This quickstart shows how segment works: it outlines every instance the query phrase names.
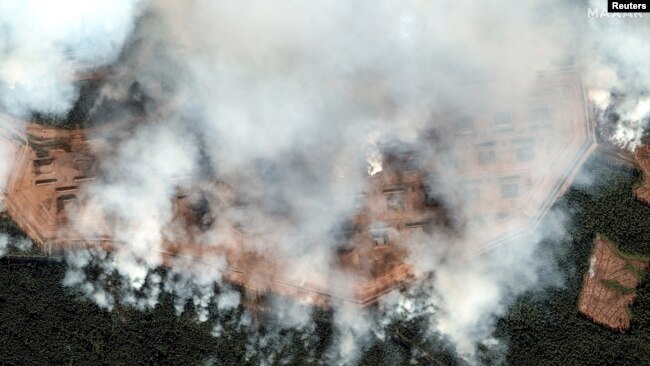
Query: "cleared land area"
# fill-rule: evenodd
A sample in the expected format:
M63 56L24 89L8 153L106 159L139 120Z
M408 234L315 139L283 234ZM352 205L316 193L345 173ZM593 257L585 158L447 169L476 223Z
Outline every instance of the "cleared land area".
M579 311L597 323L614 330L623 331L630 328L631 314L628 307L634 300L636 295L636 289L648 268L648 260L629 258L621 254L611 241L599 236L595 241L593 253L590 259L589 268L583 279L583 287L578 305Z
M635 150L634 157L643 175L643 179L642 183L636 186L634 190L634 193L637 199L647 204L650 204L650 145L641 145Z

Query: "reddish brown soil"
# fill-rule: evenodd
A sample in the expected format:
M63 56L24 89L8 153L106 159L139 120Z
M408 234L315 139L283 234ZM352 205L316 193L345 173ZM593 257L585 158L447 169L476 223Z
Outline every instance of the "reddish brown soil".
M232 236L234 243L219 245L218 249L195 244L166 241L163 252L164 263L179 265L179 260L185 265L212 265L214 258L226 258L227 265L223 275L229 280L245 287L253 293L275 292L287 296L297 297L317 304L326 305L333 296L362 305L370 304L381 295L411 280L410 267L403 263L406 252L399 242L411 231L407 223L421 223L432 217L435 212L425 207L421 190L423 176L420 172L396 173L387 167L384 173L370 180L367 191L366 206L353 220L357 226L364 227L377 220L387 223L391 228L384 231L386 242L380 245L366 232L359 230L352 234L353 250L341 252L338 262L341 269L349 275L349 288L332 291L328 283L331 279L315 276L296 280L275 253L257 253L248 249L246 244L259 240L241 232ZM5 206L11 216L33 241L48 251L59 251L75 247L98 246L111 251L111 237L98 234L89 238L88 232L102 233L103 224L96 219L84 220L86 235L81 236L70 222L70 216L84 209L85 203L84 186L96 178L99 152L94 150L83 130L46 129L34 124L26 124L25 132L18 136L13 131L21 131L20 121L11 121L16 124L15 129L0 129L1 137L13 140L16 156L5 194ZM186 228L190 233L193 223L184 198L180 196L175 200L176 220L179 228ZM404 209L395 211L386 210L385 188L398 186L404 197Z
M648 269L648 262L634 259L623 258L612 242L599 236L595 241L593 254L590 259L590 268L584 276L583 286L578 305L579 311L597 323L614 330L623 331L629 329L631 319L627 307L634 301L635 295L633 289L637 287L641 280L637 273L633 271L631 267L644 271Z
M643 181L640 185L636 187L634 192L636 197L641 201L647 204L650 204L650 145L643 145L636 148L634 155L636 161L643 174Z

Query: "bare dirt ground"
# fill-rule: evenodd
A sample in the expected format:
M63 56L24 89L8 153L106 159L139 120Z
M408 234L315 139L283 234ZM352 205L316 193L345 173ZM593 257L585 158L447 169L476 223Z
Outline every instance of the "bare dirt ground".
M596 237L593 253L590 259L590 266L583 280L583 286L578 305L579 311L595 322L614 330L623 331L629 329L631 316L628 306L635 300L635 289L641 281L643 272L648 269L648 261L623 257L612 242L602 237Z
M326 304L331 296L343 297L363 306L373 302L381 295L411 280L410 267L403 263L406 254L399 242L409 230L403 223L422 223L434 215L425 206L419 190L402 190L407 209L396 211L386 210L384 187L407 185L420 188L424 182L420 173L411 173L403 176L385 176L370 183L369 212L387 222L393 223L399 230L386 230L382 233L391 244L378 245L370 235L356 234L354 251L342 254L339 263L341 269L350 276L350 288L334 295L328 284L329 278L293 278L280 266L284 259L273 257L270 252L263 256L246 249L245 243L257 240L241 232L236 243L214 245L212 253L193 242L182 243L164 242L164 264L169 265L174 261L177 266L180 258L190 259L188 265L211 264L215 258L226 258L227 263L220 266L226 278L255 292L272 292L300 298L319 304ZM1 137L10 140L15 148L15 159L5 194L6 209L10 215L34 242L49 252L85 247L100 247L110 251L112 244L110 236L102 235L105 224L98 219L79 220L80 209L86 204L84 186L98 175L98 161L103 152L94 150L93 145L87 138L88 130L76 129L68 130L44 127L16 120L16 129L0 129ZM178 225L191 231L194 219L181 198L175 200ZM365 213L356 218L357 225L368 225L373 220ZM78 230L79 222L87 222L82 233ZM76 217L77 226L71 224L70 215ZM14 131L23 132L19 136Z
M637 187L635 189L634 193L637 199L647 204L650 204L650 145L645 144L636 148L634 155L636 161L643 174L643 182Z

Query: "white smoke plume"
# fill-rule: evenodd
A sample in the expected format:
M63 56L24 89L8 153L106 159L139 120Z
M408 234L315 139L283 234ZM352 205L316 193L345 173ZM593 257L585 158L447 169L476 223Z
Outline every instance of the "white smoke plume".
M369 162L374 173L381 169L376 143L402 141L420 147L424 156L433 156L430 149L416 144L422 131L445 122L431 119L449 108L480 108L527 94L540 71L551 69L571 58L587 69L587 80L594 102L605 111L622 92L626 101L614 104L621 121L612 137L628 147L638 142L647 122L648 48L643 46L648 23L586 18L584 5L558 1L482 2L459 1L431 4L419 0L351 2L340 0L315 3L286 0L237 2L205 1L73 1L42 6L41 2L0 2L0 25L9 32L0 37L0 103L10 113L26 117L29 111L64 114L76 98L75 85L60 73L79 61L97 65L115 62L99 101L125 101L135 81L145 96L158 100L145 105L153 115L127 131L104 129L100 137L113 144L94 147L102 152L102 178L85 188L89 202L75 218L76 228L90 237L109 234L116 242L114 251L77 251L66 254L70 268L63 284L77 287L100 306L111 309L118 301L144 310L155 306L162 291L174 293L179 314L191 300L200 322L210 319L209 311L229 312L243 300L223 279L224 257L205 257L202 265L183 257L166 262L161 252L166 242L196 241L211 250L232 246L234 226L242 226L261 239L244 243L247 250L282 264L283 275L296 284L329 282L331 292L346 295L346 278L332 266L337 242L332 233L355 207L354 197L363 189ZM473 363L477 343L490 344L494 323L518 294L539 285L559 285L551 255L538 256L540 239L549 234L563 236L562 219L549 219L530 236L485 255L467 259L468 244L442 232L413 239L409 259L419 274L430 279L405 294L392 293L381 304L382 312L371 314L336 301L333 305L334 340L326 362L353 365L370 338L385 336L382 327L393 317L427 316L431 334L450 340L465 360ZM188 196L191 203L207 205L206 232L189 232L173 225L173 199L181 192L203 192L203 197ZM310 308L283 298L267 305L282 329L313 330ZM461 82L487 77L509 81L499 89L469 96ZM447 195L459 172L449 169L438 189L457 213L471 211L471 204ZM247 352L265 352L274 363L272 346L282 342L275 333L253 335ZM442 136L447 152L465 148L452 136ZM88 278L84 268L100 268L98 278ZM222 323L214 323L213 334L222 335ZM165 273L158 271L164 262L169 267ZM248 315L239 320L249 327Z
M132 28L138 2L132 0L102 1L67 0L56 2L45 2L34 0L19 1L1 0L0 5L0 69L0 105L8 112L21 117L28 117L31 110L53 115L63 115L69 110L77 97L77 90L73 83L72 72L81 65L88 64L92 66L111 63L119 53L122 45Z
M642 17L600 18L596 17L589 19L587 30L590 35L585 44L590 58L584 59L588 74L588 85L591 89L589 94L598 110L599 122L607 137L618 146L632 151L641 143L650 118L650 48L647 44L647 40L650 35L650 16L641 13ZM600 0L591 0L589 3L590 9L605 9L608 2Z
M7 236L3 234L4 235L0 235L0 257L3 257L6 253L8 246L8 238Z

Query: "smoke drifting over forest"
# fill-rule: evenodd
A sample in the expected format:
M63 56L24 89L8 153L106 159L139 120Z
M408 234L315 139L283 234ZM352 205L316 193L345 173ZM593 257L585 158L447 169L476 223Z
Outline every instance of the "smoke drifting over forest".
M103 103L121 103L133 97L135 87L149 118L138 123L123 140L123 131L101 130L105 141L118 141L114 146L97 146L104 153L101 179L85 188L89 203L75 219L76 227L90 237L99 234L85 222L88 216L106 223L105 230L120 243L112 253L70 252L65 285L78 286L87 296L109 310L118 301L144 309L154 307L162 291L173 292L180 312L188 298L195 305L199 321L206 321L213 304L223 313L239 306L240 296L221 278L225 258L209 258L210 266L194 266L179 258L163 277L154 270L164 263L160 254L164 240L194 240L207 246L219 246L230 241L235 221L261 236L260 241L247 243L247 248L280 263L295 284L315 277L332 279L332 291L346 291L346 279L332 266L337 242L332 233L354 209L354 196L363 189L369 161L376 164L378 144L399 141L414 145L427 160L444 159L445 153L465 148L454 136L441 136L445 146L435 154L416 139L422 132L448 122L436 117L449 108L476 108L528 94L539 72L570 63L584 70L587 90L614 142L631 149L638 144L649 119L650 50L644 43L650 33L650 17L639 19L587 18L587 7L606 7L606 2L575 3L557 1L497 2L452 1L432 4L422 1L248 1L61 1L54 3L0 0L0 106L8 113L27 119L34 112L65 116L79 93L68 72L76 67L113 65L95 106L99 112ZM332 303L335 335L329 361L353 363L368 339L384 336L382 327L394 317L427 316L432 336L446 337L470 363L479 342L497 348L491 337L493 323L518 294L533 288L562 285L561 275L554 272L554 258L538 245L545 237L564 235L564 212L554 212L536 232L509 246L469 260L465 254L472 244L444 233L418 236L409 246L409 258L418 274L434 273L413 290L386 295L376 312L366 313L347 304ZM209 208L208 230L192 234L172 226L172 200L179 189L201 193ZM308 331L313 328L309 307L280 298L269 305L283 327ZM487 77L508 80L507 87L472 98L462 91L461 82ZM85 276L84 267L99 266L103 278L120 278L119 292ZM12 157L0 144L0 182ZM444 171L441 194L455 182L457 170ZM471 210L470 202L449 199L448 205L460 213ZM236 206L224 183L250 204ZM215 175L221 183L205 178Z

